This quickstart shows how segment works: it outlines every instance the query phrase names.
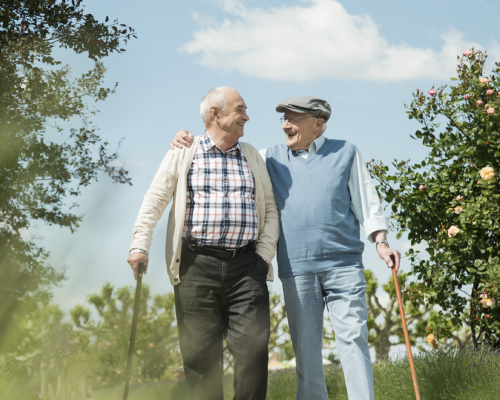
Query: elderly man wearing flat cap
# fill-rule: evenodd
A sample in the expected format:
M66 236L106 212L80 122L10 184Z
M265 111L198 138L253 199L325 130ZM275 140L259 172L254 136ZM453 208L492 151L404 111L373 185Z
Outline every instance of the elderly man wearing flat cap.
M287 145L278 145L259 151L266 162L280 216L281 227L277 253L279 274L282 284L293 347L296 355L297 375L297 399L328 399L322 363L323 315L325 304L333 325L350 400L374 400L372 368L368 346L367 308L365 294L366 283L363 271L362 254L365 246L360 239L360 225L362 225L369 242L374 243L379 256L386 261L388 267L394 267L389 254L395 255L395 269L399 270L400 252L390 248L386 238L388 225L370 175L356 146L347 141L327 138L323 134L331 114L330 104L323 100L308 95L289 99L279 104L275 111L285 114L281 119ZM179 131L172 145L178 146L190 144L192 138L188 131Z

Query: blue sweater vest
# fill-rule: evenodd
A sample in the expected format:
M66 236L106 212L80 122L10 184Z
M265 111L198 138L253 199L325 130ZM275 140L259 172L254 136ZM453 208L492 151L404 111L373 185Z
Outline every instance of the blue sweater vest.
M352 165L357 148L351 143L340 140L325 139L324 143L316 154L307 160L295 154L284 145L277 145L266 150L266 164L273 186L274 193L279 211L281 225L278 246L278 268L280 278L310 273L327 271L337 267L362 266L362 254L364 245L360 238L360 230L359 223L350 208L351 198L348 185Z

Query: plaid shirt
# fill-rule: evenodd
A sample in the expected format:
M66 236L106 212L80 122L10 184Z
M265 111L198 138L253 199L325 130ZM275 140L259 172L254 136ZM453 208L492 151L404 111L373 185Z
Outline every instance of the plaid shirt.
M238 142L225 153L219 149L206 131L200 140L187 179L186 215L183 236L194 239L200 244L225 247L238 247L246 245L249 241L256 240L258 236L258 222L254 200L255 187L253 174Z

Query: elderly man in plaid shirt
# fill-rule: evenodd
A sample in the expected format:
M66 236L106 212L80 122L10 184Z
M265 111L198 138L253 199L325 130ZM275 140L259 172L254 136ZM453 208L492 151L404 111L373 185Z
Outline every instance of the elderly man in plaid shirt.
M188 400L223 400L222 381L222 339L224 335L229 350L235 358L234 374L235 400L262 400L266 398L267 382L268 342L270 333L268 280L274 279L271 261L274 256L279 232L278 213L269 176L264 162L255 148L238 140L243 136L244 124L249 120L243 99L234 88L220 87L210 91L201 102L200 110L207 132L194 140L194 147L168 151L142 203L133 233L134 238L128 260L136 278L139 263L147 264L153 229L170 200L174 197L168 224L166 251L167 266L170 279L174 286L177 321L184 367Z

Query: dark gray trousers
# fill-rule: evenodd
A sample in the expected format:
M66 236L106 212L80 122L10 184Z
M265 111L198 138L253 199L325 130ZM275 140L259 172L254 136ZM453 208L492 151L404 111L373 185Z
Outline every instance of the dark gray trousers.
M187 396L188 400L223 400L222 377L222 340L224 335L229 350L235 359L234 372L235 400L265 400L267 384L268 344L270 332L269 305L269 296L266 280L268 269L267 263L252 250L232 259L225 259L198 254L183 246L180 269L180 283L174 286L176 311L180 342L180 347L183 358Z

